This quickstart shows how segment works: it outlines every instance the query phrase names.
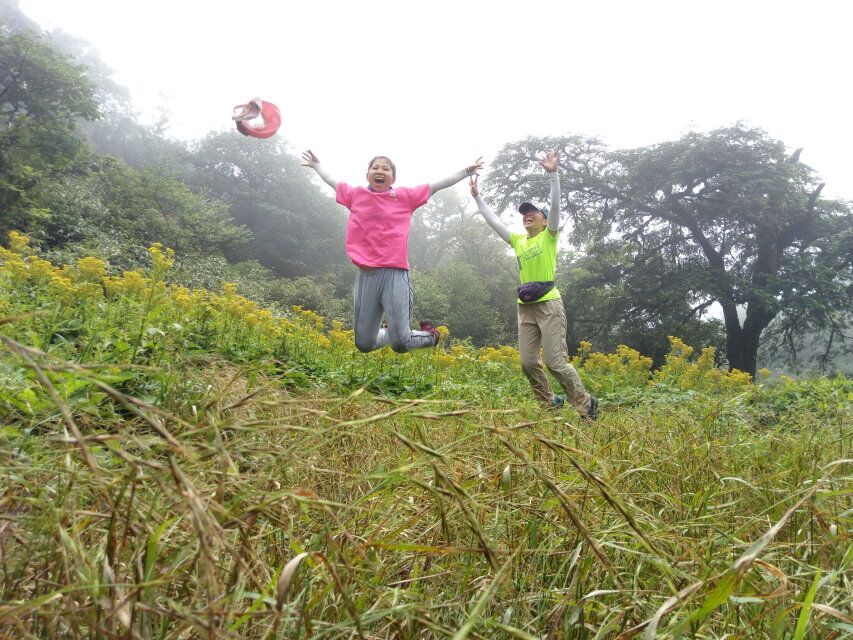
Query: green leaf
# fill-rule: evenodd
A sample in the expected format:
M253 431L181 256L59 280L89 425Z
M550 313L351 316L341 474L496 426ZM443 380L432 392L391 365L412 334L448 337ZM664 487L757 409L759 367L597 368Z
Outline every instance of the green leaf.
M821 577L821 572L818 570L810 587L804 598L796 627L794 633L793 640L803 640L808 629L809 617L814 599Z

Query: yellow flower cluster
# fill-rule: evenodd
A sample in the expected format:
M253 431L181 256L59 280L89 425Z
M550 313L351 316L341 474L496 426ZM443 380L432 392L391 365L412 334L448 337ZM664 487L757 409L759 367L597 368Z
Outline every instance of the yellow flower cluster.
M691 362L690 357L695 350L678 337L669 336L670 352L666 355L664 366L655 373L654 380L665 382L681 389L701 389L705 390L720 389L731 389L748 386L752 381L752 377L747 373L734 369L730 371L723 370L715 366L716 350L712 347L703 348L700 355L695 361Z
M518 364L520 359L519 352L513 347L504 345L499 347L486 347L479 349L478 355L478 359L483 362L491 362L500 364L513 365Z
M213 296L211 300L215 308L223 309L226 313L235 318L244 318L258 310L256 303L236 293L237 285L233 283L225 283L223 286L223 295L219 296Z
M262 353L287 343L301 352L317 358L355 357L354 335L341 322L332 320L326 330L326 319L316 312L299 306L292 307L289 317L275 317L271 311L238 294L236 283L224 283L221 294L164 283L164 275L175 263L175 253L157 243L148 248L153 263L149 275L137 270L124 272L121 276L109 276L106 262L94 257L79 258L75 267L57 267L35 255L25 235L13 232L9 237L9 249L0 248L0 285L15 287L22 282L36 292L42 290L67 307L96 309L87 303L103 299L105 292L109 302L121 300L128 304L128 313L134 313L134 303L144 312L147 324L164 327L193 323L225 347L243 349L242 353ZM693 361L693 348L677 337L670 337L670 351L662 368L652 375L652 360L622 344L611 354L593 352L591 343L582 341L578 354L571 360L594 389L612 390L629 385L641 387L651 382L662 382L684 389L732 389L751 383L750 375L737 371L724 371L715 366L716 353L712 347L705 348ZM518 376L519 370L519 352L511 346L475 348L460 340L447 347L450 330L445 326L438 326L442 341L437 349L399 356L386 349L373 354L365 361L381 367L391 366L410 367L421 373L458 369L461 374L469 367L486 364L498 375Z
M49 294L64 304L71 305L77 300L94 300L103 298L103 288L100 281L106 273L104 263L96 258L84 258L80 260L76 271L67 265L56 267L50 262L34 255L29 244L29 239L26 235L13 231L9 235L9 250L0 247L0 260L2 260L2 272L7 275L14 281L30 282L34 285L44 286Z
M178 285L170 285L169 289L170 297L176 306L182 311L187 312L196 309L202 309L207 301L208 291L201 289L191 290L185 287Z
M344 330L341 322L334 319L331 323L331 328L328 334L331 344L337 349L341 350L351 348L353 344L354 338L353 330Z
M644 383L648 378L652 364L652 359L641 355L639 352L625 345L619 345L615 353L607 354L596 352L591 352L589 343L582 343L581 355L575 358L581 362L583 370L592 373L604 375L614 375L632 380L636 382Z
M455 358L460 359L471 359L471 349L466 345L462 343L456 343L450 348L450 352Z
M124 296L141 300L152 293L151 288L155 283L141 272L137 270L125 271L121 277L106 277L103 281L107 291L112 296ZM159 289L163 288L162 283L157 283Z
M73 280L67 277L57 274L53 274L48 285L48 290L52 295L65 304L73 304L76 297L76 293Z
M98 258L92 257L84 257L77 260L77 270L83 280L90 282L99 282L107 276L106 263Z
M174 250L168 247L164 253L163 249L163 245L156 241L148 250L151 257L154 271L159 274L162 274L171 269L174 264Z
M436 349L433 356L435 363L444 367L450 366L458 363L456 358L452 355L445 351L440 349Z
M300 305L294 305L291 308L297 321L304 322L307 326L319 331L323 329L325 322L324 317L314 311L305 309Z
M0 247L0 257L3 261L6 273L10 275L13 280L24 281L46 282L55 274L56 270L50 262L32 255L28 255L29 246L25 242L28 238L17 233L17 238L13 238L13 231L10 235L10 246L15 248L8 250Z
M30 238L27 236L16 231L11 231L8 236L9 240L9 251L16 254L22 255L32 253L32 250L30 246Z

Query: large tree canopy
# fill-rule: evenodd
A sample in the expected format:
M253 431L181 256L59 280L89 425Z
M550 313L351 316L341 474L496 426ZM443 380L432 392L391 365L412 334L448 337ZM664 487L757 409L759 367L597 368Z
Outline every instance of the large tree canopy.
M788 154L784 144L758 129L738 125L706 133L690 133L679 140L630 150L609 150L599 141L582 137L532 138L506 145L494 163L489 182L491 200L503 209L511 199L531 198L547 192L543 177L530 161L537 151L553 147L562 150L564 204L575 219L574 242L592 254L609 252L611 263L602 265L611 283L619 283L631 291L632 308L627 313L701 315L716 301L722 309L726 334L726 352L730 366L754 374L760 336L774 318L787 328L834 325L836 339L843 336L853 295L853 211L848 203L820 197L824 186L811 168L799 161L800 150ZM621 246L620 257L613 254L616 243Z

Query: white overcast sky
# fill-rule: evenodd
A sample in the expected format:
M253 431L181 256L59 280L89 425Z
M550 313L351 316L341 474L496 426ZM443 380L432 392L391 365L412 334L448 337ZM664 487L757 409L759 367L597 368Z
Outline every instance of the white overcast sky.
M332 174L347 181L362 182L367 161L376 154L389 155L398 165L398 185L438 180L483 155L487 162L504 143L529 135L585 134L598 136L617 148L675 139L690 129L706 130L742 120L761 127L791 147L804 147L802 159L819 171L828 184L824 194L853 199L853 128L850 96L852 4L841 1L760 2L751 0L706 2L644 0L588 2L490 1L375 2L318 0L268 2L199 0L20 0L21 9L47 29L60 28L92 42L146 119L163 103L172 113L170 135L190 139L231 126L231 107L257 96L280 105L284 117L281 132L295 154L310 145Z

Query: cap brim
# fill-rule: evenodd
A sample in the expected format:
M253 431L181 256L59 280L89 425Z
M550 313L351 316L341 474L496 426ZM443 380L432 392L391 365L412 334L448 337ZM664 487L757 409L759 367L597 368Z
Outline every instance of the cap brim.
M541 210L533 204L529 202L523 202L518 208L518 212L523 215L529 211L537 211L541 213Z

